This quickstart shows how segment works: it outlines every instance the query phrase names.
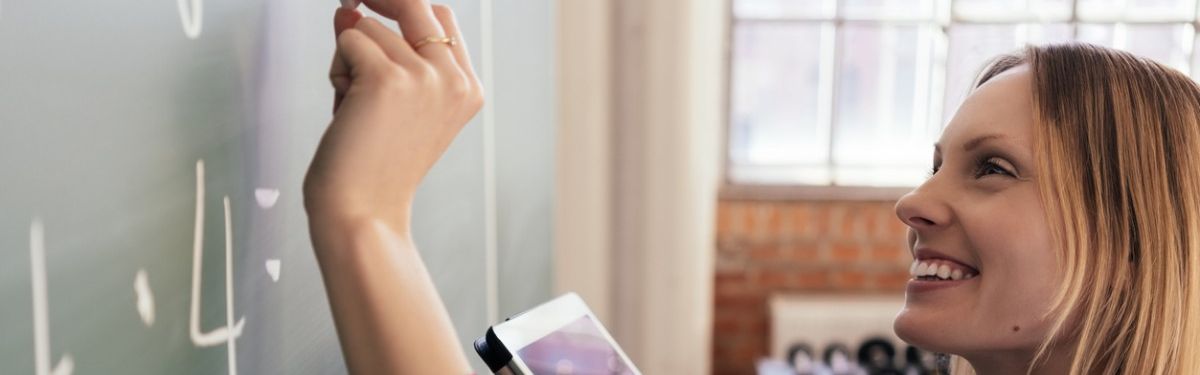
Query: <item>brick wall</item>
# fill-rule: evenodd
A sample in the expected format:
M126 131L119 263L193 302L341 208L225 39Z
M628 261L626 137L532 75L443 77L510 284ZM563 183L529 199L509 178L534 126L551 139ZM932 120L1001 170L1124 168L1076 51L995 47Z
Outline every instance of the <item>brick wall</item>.
M718 203L717 222L717 248L714 291L713 372L717 374L753 374L755 360L768 354L769 336L768 296L774 292L903 293L911 259L906 248L906 228L894 214L894 202L763 201L747 200L723 200Z

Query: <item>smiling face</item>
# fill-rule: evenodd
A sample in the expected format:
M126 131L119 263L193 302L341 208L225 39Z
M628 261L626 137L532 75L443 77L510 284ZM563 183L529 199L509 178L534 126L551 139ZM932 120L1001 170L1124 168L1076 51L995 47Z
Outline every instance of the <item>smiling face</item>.
M914 269L927 268L918 264L947 265L950 270L977 271L976 277L949 281L922 280L910 281L905 305L896 318L893 329L900 338L923 349L966 357L1027 356L1037 350L1050 326L1043 314L1049 307L1058 279L1056 257L1036 181L1040 177L1034 158L1034 121L1031 76L1028 66L1017 66L995 77L972 92L944 130L934 153L934 174L920 186L899 200L895 213L909 228L909 238L916 260Z

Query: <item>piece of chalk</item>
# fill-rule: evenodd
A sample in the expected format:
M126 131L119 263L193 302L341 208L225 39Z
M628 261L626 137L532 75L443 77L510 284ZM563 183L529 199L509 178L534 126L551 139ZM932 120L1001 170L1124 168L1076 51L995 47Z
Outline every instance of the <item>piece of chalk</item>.
M360 2L360 0L341 0L341 1L343 8L350 9L355 9L358 5Z

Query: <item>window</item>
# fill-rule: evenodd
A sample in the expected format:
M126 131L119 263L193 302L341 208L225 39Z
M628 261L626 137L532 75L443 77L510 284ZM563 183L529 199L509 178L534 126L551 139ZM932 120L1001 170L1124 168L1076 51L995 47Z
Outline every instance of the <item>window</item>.
M1184 72L1195 72L1197 0L732 0L733 12L727 162L727 179L734 185L789 185L911 187L922 182L932 162L932 145L968 90L976 74L990 58L1032 44L1079 40L1126 50L1161 61Z

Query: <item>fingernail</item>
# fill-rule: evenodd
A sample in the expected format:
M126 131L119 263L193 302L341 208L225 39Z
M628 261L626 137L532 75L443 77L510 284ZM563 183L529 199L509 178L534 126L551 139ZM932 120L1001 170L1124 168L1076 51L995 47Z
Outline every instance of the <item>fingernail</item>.
M355 9L361 1L357 0L341 0L342 6L343 8L348 9Z

